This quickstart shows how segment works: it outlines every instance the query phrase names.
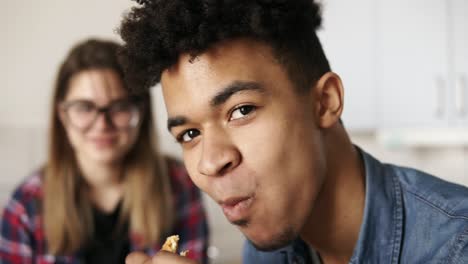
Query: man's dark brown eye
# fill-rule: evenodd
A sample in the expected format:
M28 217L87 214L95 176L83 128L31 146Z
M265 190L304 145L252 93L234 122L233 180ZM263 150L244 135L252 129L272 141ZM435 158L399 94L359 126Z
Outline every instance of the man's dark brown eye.
M182 143L190 142L192 140L196 137L200 135L200 131L195 129L190 129L181 134L181 135L178 139L179 142Z
M234 120L242 118L249 114L256 109L256 107L252 105L244 105L237 108L231 113L230 120Z
M247 106L243 106L239 108L240 112L244 115L246 115L251 112L254 108L254 107L249 105Z

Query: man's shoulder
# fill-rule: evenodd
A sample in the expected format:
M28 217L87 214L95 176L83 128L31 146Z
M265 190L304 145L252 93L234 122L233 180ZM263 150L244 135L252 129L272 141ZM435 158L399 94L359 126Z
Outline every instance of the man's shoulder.
M412 202L424 204L433 209L445 215L450 218L458 218L468 221L468 188L464 186L450 182L429 174L415 169L390 165L386 165L392 169L400 183L404 198L406 202Z
M466 263L457 261L468 258L468 189L464 186L449 182L429 174L413 169L389 165L392 169L400 183L404 206L405 230L404 247L402 255L404 259L418 261L421 259L425 259L433 261L437 260L446 263ZM420 247L423 243L425 247Z

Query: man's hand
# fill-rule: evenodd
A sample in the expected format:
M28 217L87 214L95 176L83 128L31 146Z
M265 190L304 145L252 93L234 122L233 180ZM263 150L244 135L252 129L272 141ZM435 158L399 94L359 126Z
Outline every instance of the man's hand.
M134 252L126 257L126 264L198 264L194 260L188 259L190 258L180 256L176 254L163 251L161 251L152 257L151 257L141 252Z

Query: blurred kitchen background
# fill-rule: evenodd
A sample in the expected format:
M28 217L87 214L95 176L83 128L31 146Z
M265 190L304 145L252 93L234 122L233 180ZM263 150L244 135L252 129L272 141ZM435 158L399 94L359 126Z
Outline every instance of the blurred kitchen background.
M345 88L345 110L343 120L355 143L384 161L418 168L450 181L468 185L468 0L323 0L323 28L319 33L333 70L341 75ZM2 0L0 12L0 79L3 83L0 88L0 207L4 204L14 187L27 175L44 162L47 137L48 113L53 81L60 61L71 46L80 40L92 36L119 40L116 29L124 11L129 9L134 3L129 0L40 0L20 0L12 1ZM226 221L220 210L208 197L204 197L212 230L210 254L213 263L239 263L243 238L241 234ZM180 157L180 149L165 128L166 115L159 87L152 89L156 105L157 122L162 150Z

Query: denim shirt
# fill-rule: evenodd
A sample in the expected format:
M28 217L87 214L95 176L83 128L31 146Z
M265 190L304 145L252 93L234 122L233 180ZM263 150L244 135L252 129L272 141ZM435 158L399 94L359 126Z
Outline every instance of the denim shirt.
M366 193L364 215L361 226L358 240L349 264L366 263L370 264L383 263L393 264L400 263L427 263L468 264L468 188L448 182L414 169L400 167L393 165L381 163L370 155L359 149L365 167L366 181ZM250 264L262 264L291 263L289 264L313 263L307 244L298 239L286 247L272 252L263 252L256 250L250 242L246 241L243 254L243 263Z

